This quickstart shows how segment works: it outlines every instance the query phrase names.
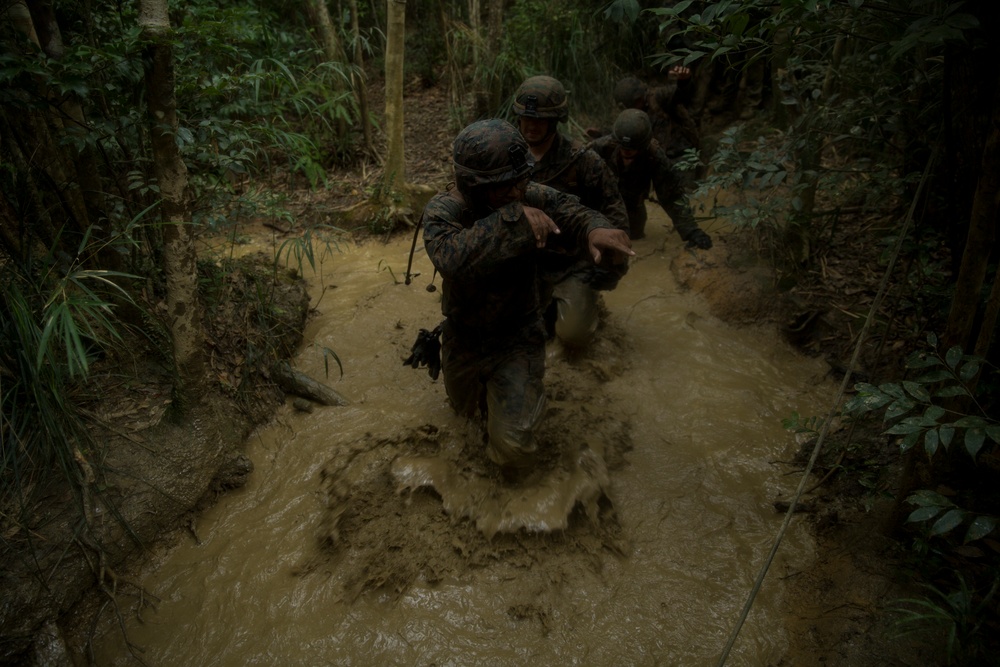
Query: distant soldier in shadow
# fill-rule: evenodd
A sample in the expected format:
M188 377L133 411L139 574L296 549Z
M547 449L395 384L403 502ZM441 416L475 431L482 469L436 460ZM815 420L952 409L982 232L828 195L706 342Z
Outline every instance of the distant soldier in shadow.
M629 221L629 233L632 240L644 238L647 215L645 203L649 196L651 187L655 190L658 202L670 217L677 232L690 248L708 249L712 247L711 237L699 227L688 204L683 180L672 167L669 159L653 135L653 127L646 112L636 109L625 109L615 120L612 133L592 142L591 148L604 159L616 176L619 190L625 203Z
M614 91L614 99L621 109L636 109L646 112L652 125L652 135L670 160L677 160L690 148L698 149L700 145L700 136L697 123L687 108L680 100L679 90L680 82L689 80L692 72L688 67L674 66L668 71L667 84L651 87L636 77L626 77L617 82Z

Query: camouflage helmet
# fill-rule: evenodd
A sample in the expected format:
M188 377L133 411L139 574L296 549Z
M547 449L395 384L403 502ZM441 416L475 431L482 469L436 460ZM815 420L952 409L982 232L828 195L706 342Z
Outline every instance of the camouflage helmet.
M568 106L566 89L561 82L550 76L539 75L528 78L520 86L515 95L515 99L512 105L512 111L518 116L565 121L568 117Z
M461 191L469 192L475 186L512 182L529 175L534 165L527 143L517 129L506 121L499 119L489 119L474 122L461 131L454 141L453 156L456 183Z
M647 87L642 81L635 77L627 77L618 81L614 90L614 98L616 102L626 109L631 108L637 108L643 104L647 93Z
M648 147L652 137L652 126L648 114L642 110L629 108L622 111L615 120L612 133L615 139L622 148L630 150L643 150Z

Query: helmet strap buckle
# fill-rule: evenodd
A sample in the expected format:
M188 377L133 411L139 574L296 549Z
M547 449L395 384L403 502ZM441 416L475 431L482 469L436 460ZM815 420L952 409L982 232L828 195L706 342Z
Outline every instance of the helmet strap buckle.
M527 163L527 152L524 146L516 143L510 145L508 149L508 153L510 157L510 161L515 173L519 174L523 172Z

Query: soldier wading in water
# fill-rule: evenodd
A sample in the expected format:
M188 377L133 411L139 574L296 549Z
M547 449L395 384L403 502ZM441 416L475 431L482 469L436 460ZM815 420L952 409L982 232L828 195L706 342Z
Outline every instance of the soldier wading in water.
M647 114L639 109L625 109L617 117L611 134L595 140L591 145L592 150L602 157L615 174L628 216L630 237L635 241L644 237L647 218L645 202L649 197L651 185L655 191L659 204L670 217L677 232L690 248L710 249L713 244L709 235L699 228L687 199L683 180L673 168L669 159L653 136L651 123Z
M573 253L583 249L595 264L624 263L632 253L628 236L599 213L581 205L574 197L529 181L533 163L528 147L518 130L504 120L493 119L472 123L457 136L453 148L455 186L431 199L423 212L424 240L427 253L442 278L442 311L446 318L442 328L442 367L447 395L455 412L470 418L485 417L488 457L506 470L530 466L536 457L535 431L545 411L544 383L545 339L538 285L539 260L545 250L561 247Z
M568 94L562 83L553 77L541 75L528 78L518 87L511 109L535 163L531 173L532 181L578 197L581 204L599 212L616 227L627 232L628 225L625 207L617 188L614 176L599 156L582 144L558 132L558 123L568 120ZM567 347L579 350L589 345L598 325L598 291L614 289L628 268L627 263L595 265L586 253L568 253L564 251L543 252L540 276L542 301L549 330Z

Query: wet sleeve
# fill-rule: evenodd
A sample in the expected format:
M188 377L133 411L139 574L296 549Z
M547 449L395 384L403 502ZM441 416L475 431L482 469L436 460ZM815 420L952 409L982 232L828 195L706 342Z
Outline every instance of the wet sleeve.
M684 190L683 183L671 166L669 160L659 147L653 154L652 163L653 176L652 181L660 205L669 216L682 239L687 240L691 233L699 228L695 219Z
M599 212L582 205L577 197L543 185L531 183L526 193L525 203L540 209L550 216L560 229L560 235L549 235L549 243L568 247L574 245L585 250L589 247L588 237L590 232L598 228L614 229L615 225Z
M672 104L678 88L678 80L669 80L666 84L652 88L650 92L655 102L661 109L665 110L669 109Z
M608 136L604 136L589 143L588 148L596 153L604 162L613 173L615 168L611 162L612 148L611 143L612 137Z
M581 163L579 172L582 176L583 185L589 191L597 194L600 204L597 208L616 228L628 232L629 226L626 208L618 187L617 178L612 170L596 151L588 149L580 158Z
M460 279L464 277L472 278L491 273L499 265L513 257L534 251L534 237L520 202L514 202L494 211L467 227L462 224L463 205L452 198L440 195L429 202L424 211L424 241L426 250L433 264L444 277Z

